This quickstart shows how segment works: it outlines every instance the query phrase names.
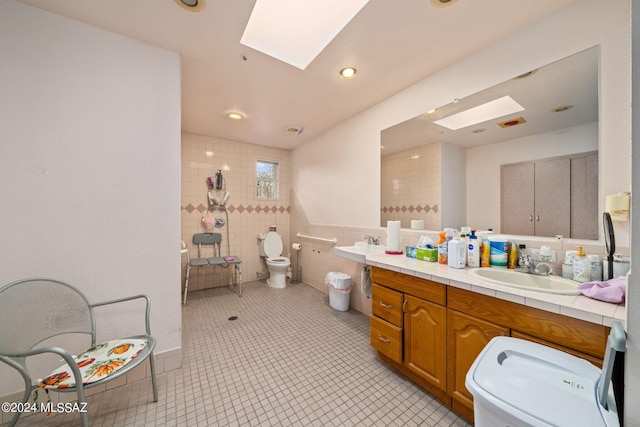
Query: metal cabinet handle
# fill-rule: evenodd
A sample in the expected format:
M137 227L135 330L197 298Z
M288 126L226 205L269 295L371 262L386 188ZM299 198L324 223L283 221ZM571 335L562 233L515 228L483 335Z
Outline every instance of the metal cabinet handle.
M380 306L384 307L382 308L391 309L392 307L392 305L386 305L386 304L382 302L384 301L379 301Z
M533 215L530 215L529 217L529 221L532 222L533 220Z
M536 221L539 221L540 220L539 215L536 215Z
M381 341L385 343L390 343L391 341L391 340L383 338L380 334L377 334L377 338Z

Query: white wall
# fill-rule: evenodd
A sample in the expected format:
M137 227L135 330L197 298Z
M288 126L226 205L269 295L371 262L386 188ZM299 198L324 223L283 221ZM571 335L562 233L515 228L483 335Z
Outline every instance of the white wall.
M577 0L558 12L518 32L459 61L345 122L299 148L293 151L293 180L295 193L300 195L300 204L310 223L346 226L377 227L379 223L379 160L380 130L396 124L422 113L430 108L446 104L457 98L462 98L531 70L597 45L601 45L600 81L600 190L603 195L624 191L630 184L630 47L629 0L605 2L597 0ZM628 241L628 230L621 230L620 242Z
M152 332L157 338L157 353L181 348L180 263L180 59L178 55L9 0L0 3L0 154L0 251L2 255L1 284L27 277L40 276L56 278L75 285L93 302L141 293L151 296ZM141 318L122 313L118 316L99 316L97 322L106 332L102 338L112 338L114 326L124 333L141 332L133 324L143 326ZM10 378L5 365L0 367L0 396L22 390L21 381L5 381Z

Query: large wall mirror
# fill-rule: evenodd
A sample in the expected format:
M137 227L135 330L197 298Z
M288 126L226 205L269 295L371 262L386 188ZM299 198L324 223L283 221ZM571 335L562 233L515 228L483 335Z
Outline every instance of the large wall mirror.
M403 228L439 230L445 227L459 228L466 225L511 234L540 235L533 230L515 233L503 228L522 210L510 209L509 204L501 199L502 170L508 165L524 163L539 164L544 160L582 158L589 157L578 166L589 171L585 179L564 174L546 181L547 188L539 188L534 192L531 186L523 186L521 192L549 200L557 200L570 207L568 212L555 215L567 215L571 218L587 217L589 225L581 227L581 235L571 235L571 231L559 233L545 229L545 235L592 239L598 239L598 174L597 169L598 135L598 70L599 48L594 47L425 113L382 131L381 136L381 226L385 227L388 220L401 220ZM582 196L571 195L571 188L577 189L579 184L582 192L596 201L592 206L571 206L571 199L582 200ZM574 186L568 184L569 194L559 195L549 183L563 179L575 180ZM536 217L534 211L525 215L525 220L535 222ZM536 178L519 176L527 183Z

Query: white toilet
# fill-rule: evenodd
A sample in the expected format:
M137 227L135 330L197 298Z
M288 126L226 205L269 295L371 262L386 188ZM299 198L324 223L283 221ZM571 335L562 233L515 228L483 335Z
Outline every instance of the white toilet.
M276 231L271 231L264 235L259 237L260 256L265 257L267 266L270 274L270 277L267 281L270 287L277 288L286 288L286 273L291 263L289 258L280 256L283 250L283 243L280 235Z

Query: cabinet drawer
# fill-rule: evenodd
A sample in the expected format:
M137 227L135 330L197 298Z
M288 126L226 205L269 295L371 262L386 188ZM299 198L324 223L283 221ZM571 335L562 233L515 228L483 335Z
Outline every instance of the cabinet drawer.
M402 312L403 294L388 288L374 284L372 284L372 314L389 322L398 327L402 327L403 317Z
M603 360L584 353L556 344L516 331L511 330L511 336L513 337L535 342L544 345L548 346L586 360L598 367L602 367Z
M375 317L370 317L370 345L380 352L399 364L402 363L402 329L396 326Z
M399 292L407 294L442 305L446 305L446 300L447 286L441 283L397 272L376 267L372 267L372 282L391 288Z

